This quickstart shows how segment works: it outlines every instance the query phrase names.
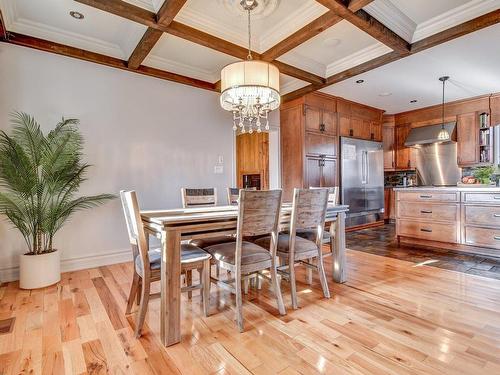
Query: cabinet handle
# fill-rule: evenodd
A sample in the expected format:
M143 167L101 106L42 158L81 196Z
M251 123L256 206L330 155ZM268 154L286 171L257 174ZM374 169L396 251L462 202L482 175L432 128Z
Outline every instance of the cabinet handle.
M432 210L421 210L420 212L424 214L432 214Z
M500 217L500 214L493 214L493 217L498 218Z
M353 136L353 129L350 129L349 132L349 136Z
M372 133L370 134L371 140L374 140L374 133Z
M319 127L320 132L324 132L325 130L325 124L320 124Z
M420 231L425 232L431 233L432 231L432 229L425 228L421 228ZM500 236L499 239L500 241Z
M494 236L495 241L496 240L500 240L500 236Z
M428 199L432 198L432 195L420 195L420 198Z
M500 196L494 196L495 201L496 200L500 200Z

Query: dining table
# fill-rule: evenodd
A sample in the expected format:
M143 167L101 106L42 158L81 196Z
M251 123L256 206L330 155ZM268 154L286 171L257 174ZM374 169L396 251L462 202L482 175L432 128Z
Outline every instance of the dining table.
M157 237L161 242L161 277L160 322L160 335L163 345L170 346L181 342L181 319L180 315L181 305L181 241L193 239L208 238L223 235L234 235L236 232L238 212L238 206L213 206L191 208L160 210L141 210L141 216L144 228L147 234ZM341 283L346 282L345 226L345 217L349 206L328 204L325 221L329 225L330 240L334 242L332 258L332 277L334 282ZM281 207L280 224L280 230L286 230L290 224L292 205L285 203Z

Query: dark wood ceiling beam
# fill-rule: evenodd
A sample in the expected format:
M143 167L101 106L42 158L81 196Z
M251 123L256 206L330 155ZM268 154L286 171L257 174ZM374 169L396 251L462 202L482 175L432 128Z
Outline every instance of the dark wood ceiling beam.
M69 46L26 35L10 32L8 32L8 38L2 37L0 41L12 44L31 48L60 55L74 58L107 66L141 74L157 78L187 85L212 91L216 91L215 85L212 83L161 70L141 65L136 69L130 69L127 65L127 61L74 47ZM2 28L0 24L0 35L3 35Z
M128 63L128 67L132 69L137 69L145 59L161 37L163 33L163 31L150 27L148 28L129 58ZM172 22L187 0L166 0L156 15L156 22L166 27Z
M331 11L327 12L302 28L275 45L262 54L262 59L266 61L270 62L324 31L343 19Z
M350 0L349 2L348 9L353 12L356 12L369 4L375 0Z
M140 7L133 5L122 0L73 0L79 3L87 5L104 11L113 14L156 29L161 29L156 19L156 14Z
M490 26L500 23L500 9L496 10L461 24L438 33L416 42L411 45L411 53L413 54L449 41L454 39ZM497 44L498 42L492 42Z
M407 53L410 49L409 43L371 16L366 12L361 9L356 12L353 12L346 7L341 0L315 0L349 22L370 35L382 43L393 49L395 51L402 53Z

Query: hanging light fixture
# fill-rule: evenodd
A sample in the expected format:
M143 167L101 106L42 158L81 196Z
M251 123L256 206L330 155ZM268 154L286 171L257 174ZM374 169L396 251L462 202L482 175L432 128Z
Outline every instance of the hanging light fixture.
M448 76L444 76L439 78L439 79L442 83L442 126L440 131L438 134L438 140L444 141L448 141L451 137L449 133L445 128L445 85L446 81L451 77Z
M230 64L223 68L221 72L221 92L220 101L222 108L233 113L233 130L237 131L239 127L241 133L257 131L269 130L269 112L278 108L280 104L279 83L279 71L277 67L267 62L253 60L251 52L251 11L258 6L258 2L254 0L241 0L241 5L248 15L248 53L247 60Z

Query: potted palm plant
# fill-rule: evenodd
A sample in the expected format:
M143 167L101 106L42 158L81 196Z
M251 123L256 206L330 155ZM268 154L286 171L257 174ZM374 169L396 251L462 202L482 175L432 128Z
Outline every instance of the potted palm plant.
M86 173L90 165L82 161L83 139L77 127L79 121L75 119L64 119L52 130L44 135L39 125L32 116L24 113L15 113L12 117L13 128L10 135L3 131L0 132L0 211L22 235L28 251L20 256L20 287L24 289L42 288L60 281L60 251L54 248L54 236L72 214L79 210L95 207L114 197L110 194L76 197L79 187L86 178Z

